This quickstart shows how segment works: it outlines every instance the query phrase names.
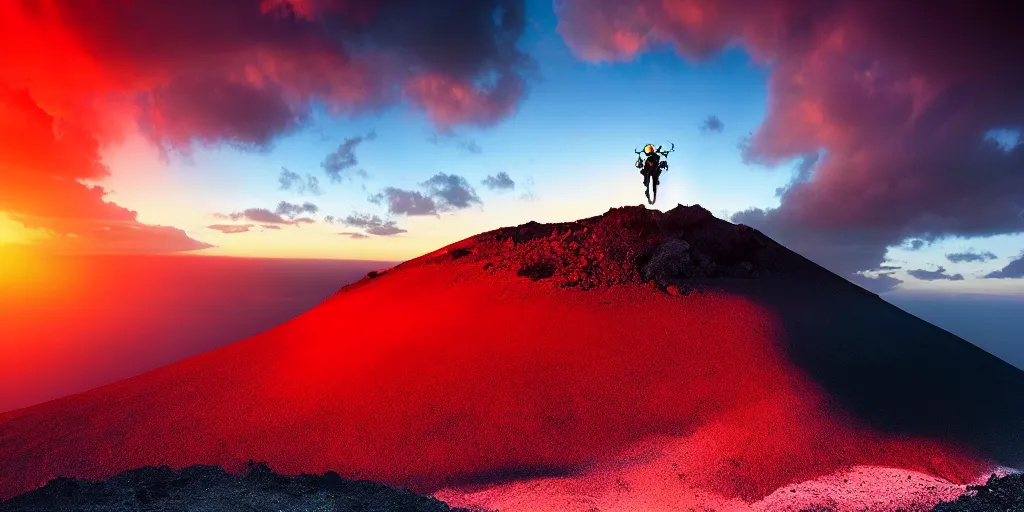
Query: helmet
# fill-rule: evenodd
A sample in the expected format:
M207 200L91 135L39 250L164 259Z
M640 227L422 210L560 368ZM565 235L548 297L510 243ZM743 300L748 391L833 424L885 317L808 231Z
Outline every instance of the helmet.
M653 145L649 144L647 144L644 148L644 152L649 154L654 152L655 151Z

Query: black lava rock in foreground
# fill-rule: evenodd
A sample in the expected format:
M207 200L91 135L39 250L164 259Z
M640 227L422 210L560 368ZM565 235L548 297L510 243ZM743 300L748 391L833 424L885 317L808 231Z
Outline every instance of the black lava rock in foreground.
M0 512L168 512L177 511L200 512L341 512L346 511L379 512L391 511L430 512L468 511L452 508L437 499L371 482L345 480L336 473L328 472L324 476L310 475L288 477L275 474L264 464L250 464L248 472L240 476L232 475L215 466L191 466L178 471L165 467L148 467L123 472L104 481L96 481L62 478L52 480L43 487L0 502Z
M248 472L241 476L232 475L215 466L191 466L178 471L165 467L148 467L127 471L102 481L61 478L52 480L43 487L0 502L0 512L251 512L342 512L349 511L372 512L470 512L465 509L451 508L442 501L373 482L345 480L332 471L322 475L281 476L271 471L266 464L250 464ZM940 503L931 512L955 512L1024 511L1024 473L999 477L993 475L985 485L972 487L956 501Z
M991 476L984 486L971 486L968 491L952 502L942 503L933 508L933 512L985 512L996 511L1015 512L1024 511L1024 472L1001 477Z

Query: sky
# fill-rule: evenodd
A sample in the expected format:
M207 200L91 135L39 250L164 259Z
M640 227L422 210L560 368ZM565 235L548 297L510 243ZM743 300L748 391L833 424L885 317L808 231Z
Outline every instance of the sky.
M0 5L0 236L9 274L32 265L32 253L184 254L226 256L394 261L409 259L483 231L532 221L570 221L645 201L633 150L646 143L674 145L656 208L699 203L717 216L753 226L812 260L874 291L1024 295L1024 67L1018 57L1017 15L994 2L988 9L941 3L662 0L461 0L413 1L276 0L79 2L75 0L26 0Z

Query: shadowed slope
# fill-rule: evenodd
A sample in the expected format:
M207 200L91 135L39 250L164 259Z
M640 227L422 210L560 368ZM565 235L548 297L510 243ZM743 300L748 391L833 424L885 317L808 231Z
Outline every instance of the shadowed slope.
M656 438L685 439L686 485L733 499L756 501L783 486L859 465L897 466L963 483L988 469L991 458L1014 464L1021 460L1022 407L1017 397L1024 395L1023 374L988 354L897 309L776 244L755 230L718 220L700 207L679 207L667 213L627 207L575 223L523 226L487 232L361 280L294 320L258 336L104 388L0 416L0 498L28 490L58 475L97 478L142 465L218 464L237 471L246 459L264 460L281 473L338 471L342 476L407 486L420 492L554 474L581 475L638 442Z

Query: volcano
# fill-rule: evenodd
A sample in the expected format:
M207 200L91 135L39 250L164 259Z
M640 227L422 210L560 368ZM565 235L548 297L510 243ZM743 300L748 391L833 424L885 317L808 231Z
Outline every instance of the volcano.
M145 465L216 465L237 473L252 459L285 474L337 472L342 477L376 481L433 495L453 505L492 510L670 510L702 507L720 510L795 510L815 506L837 509L920 509L950 498L999 467L1024 467L1024 373L973 345L915 317L778 244L755 229L717 219L701 206L678 206L666 212L637 207L615 208L600 216L569 223L525 225L483 233L384 271L372 272L295 319L256 336L102 388L0 415L0 499L39 487L54 477L102 478Z

